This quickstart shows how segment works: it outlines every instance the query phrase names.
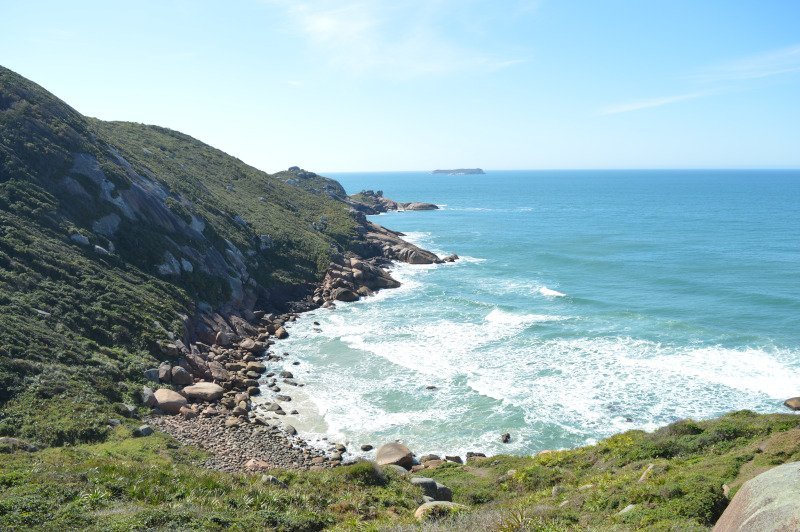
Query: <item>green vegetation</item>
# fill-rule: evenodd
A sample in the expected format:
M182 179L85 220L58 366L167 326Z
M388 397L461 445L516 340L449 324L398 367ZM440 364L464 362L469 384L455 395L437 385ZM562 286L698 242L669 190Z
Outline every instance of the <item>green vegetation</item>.
M455 501L481 508L459 522L462 529L472 529L471 520L485 524L491 522L505 530L632 529L661 530L706 530L713 525L727 505L722 485L730 487L730 497L747 480L776 465L800 459L800 417L793 415L761 415L748 411L739 411L708 422L679 421L651 433L631 431L611 437L595 445L577 449L545 453L531 458L501 456L474 460L463 466L451 464L424 473L453 489ZM630 504L634 508L620 514Z
M119 427L106 443L65 448L53 448L32 454L0 455L0 529L61 529L104 530L161 529L261 530L265 528L302 531L336 527L348 529L362 521L375 525L393 520L410 521L419 496L418 489L391 473L379 474L372 464L365 463L319 472L272 472L287 488L261 481L261 475L239 475L218 473L201 468L202 454L179 445L171 439L159 434L144 438L129 438L127 429Z
M84 117L41 87L0 66L0 436L20 436L42 446L103 440L112 402L132 399L144 369L157 365L162 355L153 347L170 333L182 335L185 317L195 315L196 301L218 306L248 292L269 305L269 288L320 281L334 251L348 247L356 227L346 205L331 197L344 193L338 183L301 170L269 175L184 134L158 127L118 122L105 122ZM167 275L158 268L172 255L174 267ZM71 237L86 238L82 244Z
M260 476L217 473L201 467L204 455L161 434L131 439L129 427L117 427L105 443L53 448L34 453L0 454L0 529L26 528L110 530L137 529L273 529L288 530L415 528L413 513L421 499L422 491L390 471L380 472L368 461L321 472L271 471L287 488L263 482ZM609 438L593 446L526 457L498 456L471 460L465 465L450 463L422 472L453 489L455 501L470 506L470 512L425 527L446 530L708 530L728 504L722 486L728 485L731 497L743 482L776 465L800 459L800 417L793 415L761 415L744 410L704 422L680 421L652 433L632 431ZM619 515L630 504L634 508Z

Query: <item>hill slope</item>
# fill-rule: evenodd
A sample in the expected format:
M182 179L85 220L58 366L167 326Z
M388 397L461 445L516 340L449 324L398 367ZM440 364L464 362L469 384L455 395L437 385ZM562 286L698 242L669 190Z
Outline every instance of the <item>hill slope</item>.
M0 435L21 435L45 443L63 443L98 438L105 430L99 413L131 392L125 384L141 380L142 370L157 364L159 339L214 335L215 321L232 314L246 315L255 308L280 308L294 299L304 299L324 276L332 257L357 241L363 220L353 215L339 183L296 168L272 176L186 135L157 126L96 120L83 116L40 86L0 66Z

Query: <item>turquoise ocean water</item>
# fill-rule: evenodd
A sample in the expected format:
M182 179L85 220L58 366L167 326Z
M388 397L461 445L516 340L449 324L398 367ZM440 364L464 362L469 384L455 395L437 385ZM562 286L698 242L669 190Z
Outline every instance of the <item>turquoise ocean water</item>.
M418 452L530 452L581 445L633 427L649 430L683 417L708 418L737 408L778 413L785 398L800 394L800 171L500 171L481 176L436 176L423 172L332 174L351 194L367 187L398 201L427 201L441 205L440 211L391 213L373 218L380 224L407 233L409 240L441 254L458 253L462 261L440 266L398 266L393 272L404 285L369 299L307 314L295 324L285 347L302 364L288 367L306 384L295 401L302 413L291 421L306 435L359 444L401 439ZM498 437L510 431L513 442L504 446Z

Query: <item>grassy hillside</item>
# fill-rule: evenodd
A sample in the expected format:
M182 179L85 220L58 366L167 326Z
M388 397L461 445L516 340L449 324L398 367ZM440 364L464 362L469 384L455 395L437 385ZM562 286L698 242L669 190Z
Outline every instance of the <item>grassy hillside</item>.
M129 398L144 369L158 364L154 343L172 333L182 335L186 318L194 314L198 302L234 308L277 303L269 291L274 287L320 281L333 251L346 248L356 226L347 206L332 198L342 191L338 184L312 173L296 171L271 176L184 134L158 127L118 122L105 122L85 117L39 86L0 66L0 435L22 436L40 444L53 445L103 439L113 402Z
M135 439L121 426L106 443L0 456L0 528L117 530L140 529L269 529L288 530L355 529L417 530L413 515L423 492L392 472L377 475L368 462L323 472L272 471L287 487L262 482L260 476L216 473L199 467L202 453L179 445L163 435ZM650 434L636 431L620 434L592 446L531 457L498 456L473 460L464 465L451 463L419 473L434 478L453 489L455 501L469 506L469 511L455 518L425 525L428 530L708 530L744 481L778 464L800 459L800 417L795 415L759 415L744 410L712 421L675 423ZM726 498L722 484L730 487Z

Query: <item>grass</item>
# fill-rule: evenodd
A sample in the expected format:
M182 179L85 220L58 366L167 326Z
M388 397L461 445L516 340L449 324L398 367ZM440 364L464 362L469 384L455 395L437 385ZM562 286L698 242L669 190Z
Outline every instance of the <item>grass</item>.
M529 529L611 528L661 530L705 530L712 526L727 505L722 486L728 484L732 496L744 481L776 465L800 459L800 417L793 415L763 415L741 410L707 422L680 421L651 433L631 431L611 437L593 446L542 454L531 458L501 456L474 460L465 465L451 464L423 473L452 488L457 502L487 508L511 522L522 521ZM631 511L618 515L630 504L636 505Z
M0 529L56 529L119 530L140 529L414 530L419 528L412 516L421 499L422 491L391 471L381 472L367 461L323 472L272 471L289 488L285 489L261 481L259 475L217 473L201 467L205 454L158 433L148 438L130 438L130 425L111 430L105 443L50 448L34 453L0 454ZM542 454L534 457L502 456L475 459L464 465L450 463L422 473L452 488L455 501L469 506L469 512L423 526L427 530L709 530L728 503L721 486L727 483L733 495L743 482L776 465L800 459L800 415L762 415L742 410L711 421L681 421L651 433L632 430L587 447ZM634 509L620 516L619 512L632 503Z
M419 490L397 476L378 474L372 464L364 463L322 472L274 472L288 489L262 482L259 475L225 474L202 469L203 453L181 446L160 433L146 438L129 438L127 428L117 428L106 443L47 449L37 453L0 456L0 529L74 529L97 530L164 529L248 530L270 528L282 530L317 530L361 522L374 524L398 519L409 521L417 504Z

